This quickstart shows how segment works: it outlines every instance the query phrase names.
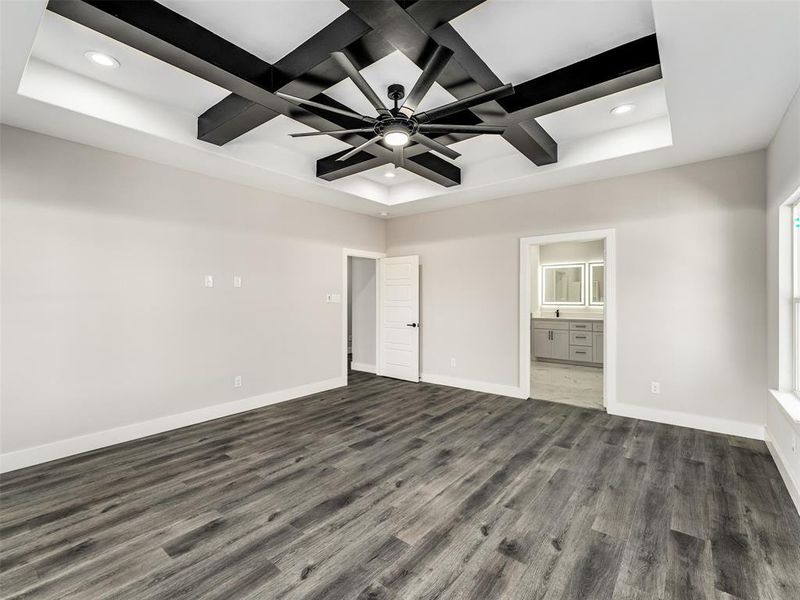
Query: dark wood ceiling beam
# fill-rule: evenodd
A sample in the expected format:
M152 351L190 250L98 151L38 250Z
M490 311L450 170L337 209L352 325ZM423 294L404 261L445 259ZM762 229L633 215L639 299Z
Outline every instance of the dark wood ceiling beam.
M557 145L549 145L549 137L534 119L545 115L657 80L662 77L656 34L651 34L578 62L514 86L515 93L496 102L451 115L448 119L452 124L472 118L479 114L487 124L505 124L508 128L504 138L530 158L537 155L542 148L548 151L537 159L544 161L557 156ZM431 33L432 37L455 52L454 57L473 67L470 77L488 86L496 84L492 75L480 66L479 59L463 60L472 49L458 41L460 37L448 24ZM410 157L428 150L411 146L405 154ZM528 138L538 138L537 144L531 144ZM486 110L499 110L494 114L487 114ZM439 138L439 142L448 143L453 142ZM351 166L350 172L358 172Z
M406 9L394 1L378 0L342 0L346 5L374 30L422 69L438 45L454 50L454 55L437 79L438 83L459 100L504 84L447 21L431 17L433 11L449 4L440 0L419 0ZM551 164L557 160L557 144L540 125L534 122L524 127L517 123L510 124L504 138L520 152L537 165ZM508 115L501 105L492 101L457 114L463 123L482 122L490 124L507 124ZM406 151L409 158L427 153L428 149L419 145L410 145ZM330 157L326 157L318 163L318 172L322 169L330 178L337 174L326 170ZM357 172L357 165L349 165L346 171L349 175ZM372 167L374 161L369 160L363 165L365 171ZM470 2L469 8L473 8L479 1ZM447 144L452 138L437 141ZM456 119L449 122L460 122Z
M391 163L392 162L383 157L376 157L365 152L361 152L346 160L340 162L338 158L349 151L345 150L316 161L316 176L329 182L359 173ZM431 153L422 151L406 157L403 168L445 187L450 187L461 183L461 171L458 166ZM418 145L414 147L425 148Z
M385 40L383 34L373 31L354 11L348 11L335 20L274 65L274 79L271 91L279 91L299 97L312 98L345 78L345 74L330 56L332 52L344 50L360 70L393 52L396 48ZM277 112L272 112L232 94L198 117L198 139L218 145L222 145L277 116ZM447 22L486 0L419 0L410 6L415 18L432 28ZM393 0L372 0L361 5L372 3L377 11L394 8L403 9Z
M124 0L49 0L48 9L52 11L188 72L232 91L240 97L274 112L282 114L318 130L352 127L352 119L331 114L323 115L300 108L280 98L271 92L273 67L204 28L156 2L145 1L131 2ZM457 175L453 173L453 165L434 162L420 163L409 161L408 168L418 174L445 185L454 185L460 182L460 169ZM379 144L367 148L366 153L391 161L392 151ZM354 134L339 138L355 147L369 138ZM326 97L325 102L335 106L334 100Z
M391 53L394 49L352 12L346 12L276 63L273 68L272 92L280 91L298 97L311 98L345 78L346 75L330 56L333 51L346 50L358 66L362 68ZM261 106L235 94L231 94L198 117L198 139L221 146L241 135L265 123L281 113L264 110Z
M514 94L497 101L508 112L512 122L520 122L571 107L591 100L660 79L662 75L656 34L651 34L514 86Z

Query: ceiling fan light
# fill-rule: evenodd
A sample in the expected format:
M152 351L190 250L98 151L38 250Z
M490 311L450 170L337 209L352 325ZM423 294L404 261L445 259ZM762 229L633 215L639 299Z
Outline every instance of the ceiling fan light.
M406 145L409 141L409 136L407 132L400 130L389 131L389 132L385 134L384 139L387 145L394 147Z

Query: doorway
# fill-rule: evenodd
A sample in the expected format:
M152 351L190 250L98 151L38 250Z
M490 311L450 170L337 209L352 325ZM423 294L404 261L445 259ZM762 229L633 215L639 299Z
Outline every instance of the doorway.
M352 372L375 374L377 370L378 332L378 262L384 256L382 253L345 249L343 253L343 269L344 275L343 288L343 366L342 370L345 380L349 380Z
M520 387L530 399L570 404L593 409L606 409L615 402L615 352L614 271L615 247L613 230L602 230L521 238L520 256Z
M349 374L363 372L419 383L420 326L419 317L419 257L415 255L386 258L383 253L343 249L342 312L342 385L346 385Z

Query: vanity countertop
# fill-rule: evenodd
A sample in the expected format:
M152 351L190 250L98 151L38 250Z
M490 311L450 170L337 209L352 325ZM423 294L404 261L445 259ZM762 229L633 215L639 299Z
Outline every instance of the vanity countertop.
M531 319L534 320L543 320L550 321L554 320L573 321L603 322L604 319L603 316L588 316L580 317L560 316L562 317L548 316L543 317L541 316L532 316Z

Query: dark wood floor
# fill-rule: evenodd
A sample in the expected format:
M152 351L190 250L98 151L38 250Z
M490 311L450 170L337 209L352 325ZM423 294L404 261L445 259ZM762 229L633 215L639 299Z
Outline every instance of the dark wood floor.
M2 597L64 599L265 599L269 598L348 599L472 598L479 599L793 599L800 599L800 520L763 443L605 415L599 411L530 400L525 401L424 384L415 385L353 373L351 386L9 474L2 478Z

